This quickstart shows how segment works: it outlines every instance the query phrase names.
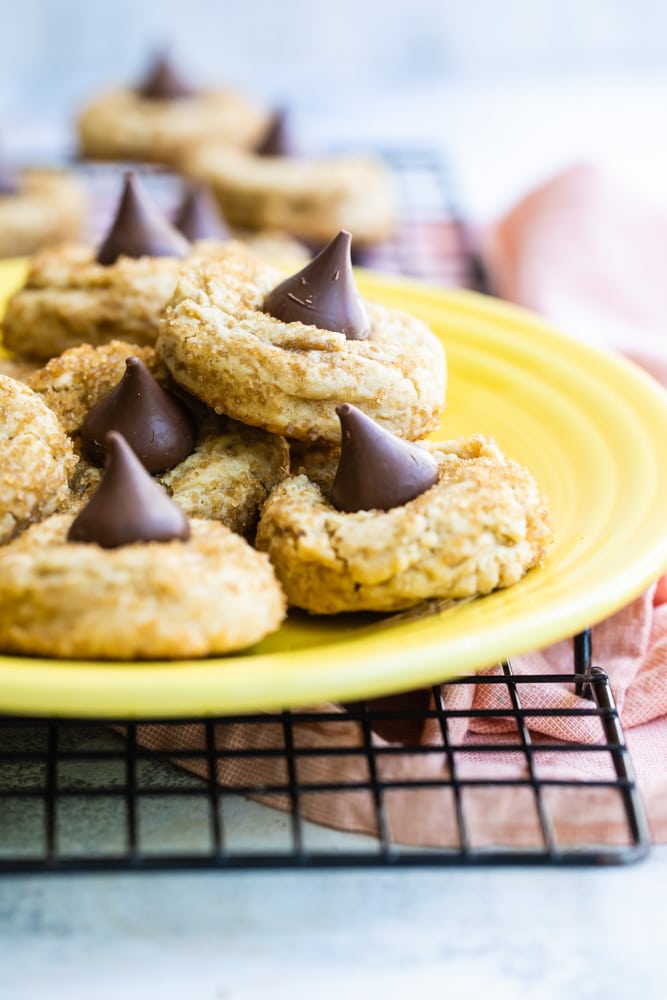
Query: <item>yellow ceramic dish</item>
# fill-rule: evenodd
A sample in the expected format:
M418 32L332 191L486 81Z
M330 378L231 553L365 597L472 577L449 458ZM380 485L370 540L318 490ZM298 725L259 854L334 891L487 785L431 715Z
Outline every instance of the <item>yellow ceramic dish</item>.
M202 661L125 664L0 657L0 711L29 714L110 717L174 717L305 706L328 700L347 700L408 689L474 671L581 631L627 603L667 569L667 520L664 513L667 494L667 395L636 366L571 340L528 313L472 293L442 291L415 282L358 273L362 294L411 312L428 322L445 345L449 366L448 405L442 423L442 437L479 432L494 435L505 453L530 468L550 502L555 524L555 546L546 566L531 572L516 586L422 619L391 624L369 616L329 619L294 615L277 635L241 655ZM11 263L0 267L3 292L15 286L21 268Z

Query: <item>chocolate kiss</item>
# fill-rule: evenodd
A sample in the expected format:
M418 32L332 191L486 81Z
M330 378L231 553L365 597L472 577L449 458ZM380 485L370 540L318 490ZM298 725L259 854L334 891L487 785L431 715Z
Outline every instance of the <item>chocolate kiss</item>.
M177 229L191 242L207 239L225 241L229 239L230 234L214 199L208 188L202 184L194 184L189 189L177 212L174 223Z
M353 405L346 403L335 408L341 422L342 446L338 467L330 495L333 505L339 510L346 512L375 509L386 510L402 505L414 499L435 484L439 477L438 463L429 452L386 431Z
M285 111L279 110L274 113L266 132L255 148L256 155L265 156L288 156L290 153L290 144L286 126L287 116Z
M115 219L97 254L97 262L105 266L113 264L120 256L135 258L146 256L160 257L167 256L182 258L188 254L190 247L184 236L173 227L148 197L134 172L128 171L125 176L125 184Z
M81 436L84 455L97 465L103 465L105 457L105 439L109 431L120 431L150 474L157 474L173 467L193 452L195 440L191 420L187 410L181 403L162 388L139 358L130 356L126 361L126 371L117 386L89 411L82 426Z
M351 234L343 230L326 245L315 258L300 271L275 287L266 297L263 304L263 311L286 323L297 322L327 330L343 333L349 340L362 340L368 337L370 326L366 312L357 292L351 262Z
M67 539L76 542L94 542L105 548L114 548L138 542L187 540L190 535L189 521L182 509L172 500L161 486L151 478L122 435L113 431L108 433L105 441L107 453L105 469L99 485L87 504L79 513L70 526Z
M195 90L181 76L167 56L161 55L155 60L143 82L136 89L136 93L141 97L152 100L170 100L193 97Z

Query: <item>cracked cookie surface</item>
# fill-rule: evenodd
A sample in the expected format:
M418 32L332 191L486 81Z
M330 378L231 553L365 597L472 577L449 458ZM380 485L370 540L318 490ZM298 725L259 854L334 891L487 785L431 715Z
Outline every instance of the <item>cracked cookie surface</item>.
M67 542L71 516L58 514L36 525L0 551L0 650L51 657L133 660L199 657L225 653L249 647L280 626L285 614L285 599L266 554L255 551L245 540L218 522L191 520L191 537L186 541L137 543L107 550L93 543Z
M99 345L113 339L123 338L139 345L152 345L157 337L159 314L175 288L181 260L171 257L120 257L113 265L105 266L96 263L96 248L77 244L67 244L40 252L32 260L24 286L9 299L3 323L3 342L6 348L21 357L45 360L58 355L68 348L81 344Z
M53 513L65 502L68 494L67 482L76 462L71 443L55 416L36 393L25 385L0 373L0 544L4 544L29 524Z
M491 438L474 437L424 445L438 460L440 481L414 500L388 511L368 510L349 514L336 511L326 496L334 477L336 461L322 464L316 482L304 474L289 478L274 489L264 507L257 533L256 546L269 554L290 604L314 613L329 614L351 611L396 611L428 598L461 598L484 594L515 583L543 559L551 540L550 516L547 505L529 471L504 457Z
M334 409L340 402L352 402L386 429L414 441L438 426L445 395L446 367L444 351L438 339L423 322L403 312L365 301L371 325L368 340L348 340L344 335L295 322L286 324L261 311L265 295L285 277L238 244L228 244L216 260L194 262L182 270L175 293L162 317L156 350L178 384L217 411L274 433L305 441L339 442L341 428Z
M96 249L82 244L65 244L43 250L32 258L24 285L14 293L8 301L2 326L4 346L19 358L43 362L78 344L102 345L113 339L124 339L140 345L154 345L157 336L160 314L173 293L183 261L174 257L120 257L113 265L105 266L96 263ZM284 233L264 231L242 234L255 253L264 259L294 261L297 266L307 259L306 249ZM227 244L214 240L201 240L192 244L190 259L195 260L218 256Z

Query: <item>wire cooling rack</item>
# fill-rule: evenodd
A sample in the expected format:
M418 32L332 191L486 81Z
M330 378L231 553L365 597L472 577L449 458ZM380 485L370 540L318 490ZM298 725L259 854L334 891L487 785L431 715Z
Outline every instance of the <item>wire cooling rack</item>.
M17 873L120 870L211 869L530 864L616 864L640 859L648 850L649 838L621 725L606 674L596 667L584 667L575 647L575 672L566 676L515 676L507 662L500 673L461 678L447 686L351 705L341 712L284 712L192 720L127 722L0 718L0 871ZM560 711L563 719L598 720L601 738L592 744L538 740L529 731L534 715L559 715L535 706L531 698L540 687L557 682L587 687L590 700L584 707ZM580 840L551 813L552 794L562 792L610 797L620 830L609 844ZM533 816L530 841L488 841L467 804L483 792L488 811L508 788ZM418 848L395 841L391 797L415 798L414 810L443 816L436 846ZM454 729L461 719L511 721L512 737L482 739L472 748L477 765L473 778L465 775L470 746L457 740ZM453 708L447 703L456 687L485 684L503 689L506 706L486 709ZM593 779L553 778L554 765L583 752L606 758L606 775ZM312 821L334 799L363 820L357 833L342 833ZM386 776L389 757L419 762L420 777ZM509 755L522 757L524 766L503 778L496 763ZM435 722L440 738L425 745L418 736L426 724ZM315 725L328 727L325 742L302 738ZM252 731L274 734L269 746L251 735ZM350 724L360 736L350 743ZM549 760L549 771L542 772L542 760Z
M517 864L619 864L644 857L651 841L608 676L592 662L589 631L573 638L573 673L555 676L516 676L506 661L497 672L471 676L425 690L341 707L339 712L287 712L204 719L117 721L0 717L0 873L190 869ZM489 289L456 198L452 178L438 153L408 148L383 152L394 173L403 212L394 240L365 254L360 263L389 272L413 275L445 285ZM578 809L565 825L553 797L565 793L574 798L604 796L613 803L614 834L593 839L572 825ZM500 830L489 842L487 824L478 825L480 796L487 816L494 813L509 789L533 819L520 843ZM429 847L406 846L395 832L397 795L403 808L437 817ZM85 167L94 194L95 224L105 224L118 190L118 168ZM595 722L599 735L593 742L561 741L536 735L531 724L539 715L553 723ZM574 709L546 709L539 693L554 683L584 696ZM146 176L163 207L172 207L179 193L178 181L157 171ZM493 686L495 707L475 708L472 696L462 703L455 694ZM336 803L344 803L352 832L342 832L321 822L336 813ZM600 760L593 779L566 765L580 754ZM487 731L471 746L461 738L461 723ZM316 725L327 729L324 741L304 738ZM504 723L502 739L487 728L490 722ZM496 765L512 759L511 771ZM427 725L431 739L420 739ZM272 733L269 743L257 734Z

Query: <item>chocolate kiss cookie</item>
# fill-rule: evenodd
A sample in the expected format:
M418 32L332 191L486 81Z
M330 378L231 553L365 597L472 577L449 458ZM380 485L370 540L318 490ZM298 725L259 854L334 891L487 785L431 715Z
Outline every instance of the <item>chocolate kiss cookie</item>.
M207 239L225 241L230 238L230 234L214 199L208 188L203 184L193 184L189 188L177 212L174 222L175 227L191 242Z
M161 55L155 61L151 67L145 79L136 89L137 95L150 100L172 100L192 97L195 93L194 89L181 75L167 56Z
M349 513L373 509L386 510L403 505L423 493L437 482L439 477L438 464L429 452L384 430L355 406L347 403L335 408L341 422L342 442L340 459L330 496L332 503L338 510Z
M195 443L194 429L188 412L184 405L162 388L141 360L135 356L126 359L126 371L117 386L89 411L83 423L81 433L83 452L95 465L104 465L106 432L117 431L122 433L139 459L151 474L160 473L172 468L192 453Z
M366 340L369 334L370 326L366 311L357 292L351 262L351 234L343 230L327 244L313 260L300 271L279 284L266 297L263 304L263 311L286 323L297 322L327 330L343 333L348 340Z
M190 246L185 237L172 226L150 199L143 189L136 174L129 170L125 176L125 184L115 219L97 254L97 263L107 266L112 264L121 256L136 258L147 256L159 257L168 256L183 258L188 254Z
M105 444L107 453L105 470L100 484L88 503L79 513L70 526L67 537L69 541L98 543L102 548L114 548L139 542L185 540L190 536L189 522L184 512L150 476L121 434L114 431L107 433Z

